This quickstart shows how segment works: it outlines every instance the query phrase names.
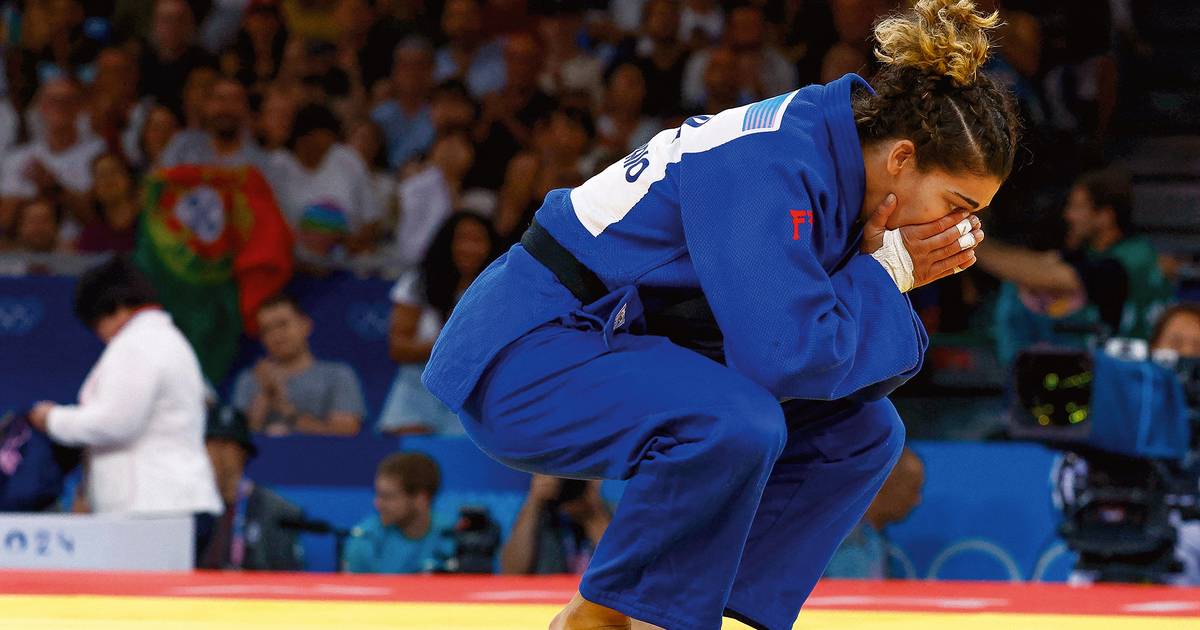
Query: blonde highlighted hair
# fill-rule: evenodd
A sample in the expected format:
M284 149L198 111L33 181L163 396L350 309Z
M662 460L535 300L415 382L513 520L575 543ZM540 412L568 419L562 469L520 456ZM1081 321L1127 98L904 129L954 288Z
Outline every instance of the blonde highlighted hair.
M990 51L989 31L1001 25L999 15L978 13L972 0L916 0L909 9L891 15L875 24L876 55L884 65L873 81L874 93L858 92L852 104L861 141L866 144L887 139L909 138L917 148L917 160L922 169L940 167L952 172L969 172L1006 179L1012 169L1019 125L1011 95L981 72Z
M980 68L987 59L990 46L988 31L1000 25L999 14L995 12L986 16L976 12L972 0L918 0L908 12L888 17L877 24L874 31L878 46L874 52L881 62L897 67L910 67L920 72L945 76L961 88L975 83Z

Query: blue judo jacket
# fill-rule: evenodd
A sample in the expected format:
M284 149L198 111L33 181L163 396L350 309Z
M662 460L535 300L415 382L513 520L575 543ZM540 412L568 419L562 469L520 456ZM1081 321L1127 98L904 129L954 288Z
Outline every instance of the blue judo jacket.
M872 399L884 396L919 370L928 338L908 299L872 257L858 253L865 180L863 157L850 105L853 87L870 88L854 74L825 85L816 85L714 115L691 117L678 128L661 131L651 141L576 188L551 191L534 219L614 291L633 286L641 294L702 292L723 335L725 363L783 399L834 400L849 397ZM517 244L482 272L457 305L436 342L422 379L431 392L458 413L496 353L531 330L580 308L580 302L545 268Z

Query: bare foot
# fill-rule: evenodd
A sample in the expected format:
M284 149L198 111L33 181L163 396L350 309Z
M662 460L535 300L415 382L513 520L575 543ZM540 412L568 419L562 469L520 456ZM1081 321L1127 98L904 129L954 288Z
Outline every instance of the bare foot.
M655 625L629 618L622 613L586 600L577 592L572 599L550 624L549 630L665 630Z
M631 630L631 620L622 613L586 600L577 592L569 603L554 619L549 626L549 630Z

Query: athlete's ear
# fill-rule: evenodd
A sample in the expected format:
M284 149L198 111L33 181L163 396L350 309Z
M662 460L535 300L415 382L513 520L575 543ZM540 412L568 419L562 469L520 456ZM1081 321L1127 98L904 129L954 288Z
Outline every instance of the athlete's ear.
M887 169L890 175L894 177L899 176L903 170L916 168L915 145L909 139L902 139L893 142L888 155L887 165Z

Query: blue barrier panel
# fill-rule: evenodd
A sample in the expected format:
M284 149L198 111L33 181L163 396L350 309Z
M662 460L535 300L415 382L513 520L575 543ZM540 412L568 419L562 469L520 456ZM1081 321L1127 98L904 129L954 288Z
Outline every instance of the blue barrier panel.
M73 317L73 301L76 279L72 277L0 277L0 413L8 409L24 409L40 399L73 404L83 380L103 349L99 340Z
M1033 578L1041 560L1046 559L1042 579L1064 580L1069 563L1055 557L1056 528L1061 519L1051 500L1050 474L1057 454L1039 445L1013 443L917 442L910 445L925 461L926 481L921 505L905 521L889 528L885 533L895 548L892 566L906 576L905 566L919 578L958 579L1027 580Z

